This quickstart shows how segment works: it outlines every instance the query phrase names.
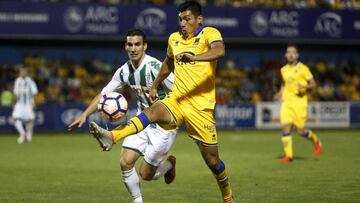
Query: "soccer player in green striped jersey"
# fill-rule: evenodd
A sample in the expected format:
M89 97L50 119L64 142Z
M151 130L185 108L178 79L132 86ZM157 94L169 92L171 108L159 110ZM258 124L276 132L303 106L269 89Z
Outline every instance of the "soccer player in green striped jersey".
M140 169L140 175L145 180L150 180L157 179L164 176L166 184L171 183L175 177L175 166L176 160L174 156L169 156L166 161L162 161L170 149L175 139L177 130L169 131L164 129L157 124L153 124L148 126L145 130L126 138L123 143L120 161L121 172L123 181L133 199L133 203L138 203L143 202L140 187L139 177L134 167L135 163L140 156L144 156ZM145 108L149 107L150 103L147 97L147 93L158 73L161 66L161 62L155 58L150 56L145 53L147 46L145 33L138 29L132 29L127 32L125 48L130 59L116 71L112 79L92 101L88 107L73 123L69 125L69 130L82 126L85 122L88 116L97 110L97 105L102 95L109 92L118 91L125 85L129 86L137 94L138 100L138 114ZM164 98L170 90L174 81L174 77L172 74L158 87L158 94L159 98Z
M35 116L35 109L36 105L34 101L34 96L38 93L38 89L35 82L29 77L27 69L23 67L19 69L19 77L15 80L14 89L13 93L15 97L13 103L14 103L13 108L12 116L14 120L14 125L16 129L19 133L18 143L21 144L25 141L31 142L32 138Z

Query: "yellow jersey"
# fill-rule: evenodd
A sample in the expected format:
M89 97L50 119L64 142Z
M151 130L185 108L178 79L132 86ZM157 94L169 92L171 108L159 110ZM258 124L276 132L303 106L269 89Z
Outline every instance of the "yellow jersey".
M284 83L283 91L282 96L282 101L286 103L291 102L291 103L295 102L300 103L307 104L307 97L306 93L302 95L299 91L299 84L303 85L303 86L307 85L308 81L309 80L313 78L313 76L310 71L308 67L304 64L300 62L296 63L298 64L292 65L288 64L282 67L281 70L281 75L283 79Z
M223 41L221 34L218 30L212 27L208 27L200 26L194 34L185 39L179 31L171 34L168 41L168 46L167 53L169 57L174 59L174 71L175 79L171 94L169 95L174 96L180 100L184 99L188 101L197 109L214 109L215 105L215 79L216 65L217 61L199 61L188 63L177 61L175 56L183 52L193 55L197 55L208 51L212 43L216 42Z

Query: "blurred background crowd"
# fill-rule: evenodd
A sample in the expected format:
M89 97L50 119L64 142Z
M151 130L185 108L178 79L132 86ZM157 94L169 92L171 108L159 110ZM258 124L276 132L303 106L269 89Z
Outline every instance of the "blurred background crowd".
M219 6L221 7L228 6L236 8L242 7L279 8L313 8L348 9L360 9L360 1L356 0L270 0L272 1L266 0L198 0L202 5L213 6ZM16 0L23 2L60 2L83 3L99 3L122 4L157 4L161 5L166 4L172 4L179 5L186 0Z
M242 103L250 102L255 103L261 101L273 101L274 94L278 91L281 85L282 81L280 74L280 69L285 63L285 58L270 60L266 58L261 58L259 66L251 67L242 67L237 65L233 60L229 60L218 70L217 81L218 88L217 91L217 103ZM302 62L308 65L317 83L317 88L308 94L311 101L360 101L360 62L353 59L342 59L336 60L332 58L324 60L320 59L316 61L306 59Z
M17 68L22 66L28 68L31 76L36 82L39 89L39 93L36 97L36 102L38 105L55 103L60 105L77 103L88 104L91 100L111 79L113 74L116 70L124 61L115 61L111 64L92 56L84 57L78 62L70 56L65 53L63 57L57 58L48 58L40 53L24 53L23 62L19 64L6 64L0 65L1 82L0 86L2 105L10 105L9 100L11 96L11 92L17 73ZM273 96L278 90L281 84L280 69L285 62L279 49L279 58L275 59L269 59L265 57L260 58L260 63L252 67L237 63L235 59L229 58L222 60L218 67L216 80L217 86L217 103L221 104L250 103L255 103L261 101L273 101ZM327 58L326 60L320 59L314 61L310 59L304 59L303 62L309 66L318 84L318 88L310 93L310 100L317 101L360 101L360 64L358 59L341 59ZM126 89L125 93L128 99L136 100Z

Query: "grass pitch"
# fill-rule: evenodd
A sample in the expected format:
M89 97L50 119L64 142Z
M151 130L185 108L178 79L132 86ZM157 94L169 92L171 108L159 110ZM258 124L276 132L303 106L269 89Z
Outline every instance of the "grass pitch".
M278 163L278 159L282 154L279 131L239 130L219 132L221 158L226 164L231 180L237 202L337 202L360 202L360 130L317 130L324 145L324 153L319 157L314 157L311 142L294 135L294 144L295 162L288 164ZM120 143L110 152L102 152L93 138L81 133L65 134L35 134L33 143L18 145L16 134L8 135L0 134L0 202L72 202L76 203L85 202L132 202L120 179L118 159L120 151ZM141 183L144 201L148 203L214 203L221 202L220 194L215 181L210 171L205 165L195 144L184 133L180 133L171 151L177 158L177 177L171 185L167 185L161 180Z

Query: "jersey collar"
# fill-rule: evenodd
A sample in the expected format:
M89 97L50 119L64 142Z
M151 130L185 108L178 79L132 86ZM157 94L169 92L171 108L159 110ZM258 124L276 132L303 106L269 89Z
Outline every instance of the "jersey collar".
M205 26L204 25L200 25L198 29L194 32L195 37L196 36L203 30Z
M298 61L294 64L289 64L290 67L294 67L298 65L300 61Z
M189 39L195 36L196 36L201 33L201 32L205 27L205 26L200 24L200 26L196 29L194 33L188 36L186 39Z
M130 67L129 68L134 72L138 70L142 69L143 65L144 66L146 59L147 57L148 59L148 55L146 54L145 54L143 59L139 65L138 68L135 68L135 67L131 60L129 60Z

